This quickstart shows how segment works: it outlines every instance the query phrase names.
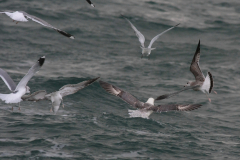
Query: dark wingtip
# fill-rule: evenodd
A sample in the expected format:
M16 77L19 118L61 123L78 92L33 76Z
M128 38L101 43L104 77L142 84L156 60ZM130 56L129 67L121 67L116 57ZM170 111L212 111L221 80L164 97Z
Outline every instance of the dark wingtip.
M56 31L57 31L61 34L69 38L74 39L76 38L72 35L63 31L57 29Z
M101 77L99 77L89 80L89 83L87 84L90 84L94 82L100 78Z
M213 86L213 78L211 73L209 72L208 71L209 78L210 76L210 82L211 80L210 84L211 84L209 89L209 93L211 93Z
M176 27L181 24L179 22L178 24L173 27Z
M165 99L169 96L166 95L162 95L158 97L154 100L160 100Z
M42 66L43 65L45 60L45 56L44 56L40 58L39 59L38 61L40 66Z

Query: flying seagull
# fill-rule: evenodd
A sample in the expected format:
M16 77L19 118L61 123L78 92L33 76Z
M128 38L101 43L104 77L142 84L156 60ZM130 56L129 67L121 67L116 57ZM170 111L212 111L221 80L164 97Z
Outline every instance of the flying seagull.
M91 1L92 0L86 0L92 7L96 7L95 6Z
M7 86L12 93L8 94L0 94L0 99L6 103L19 103L23 100L21 98L24 94L29 93L30 93L30 89L27 85L28 81L32 78L35 73L39 71L39 70L42 66L43 65L45 60L45 56L43 56L30 68L28 72L21 80L18 84L19 85L16 85L9 75L4 70L0 68L0 76ZM19 105L19 111L20 109L20 103ZM12 109L13 111L13 108Z
M191 81L187 82L187 85L183 87L190 86L199 86L195 88L193 89L195 90L199 90L206 94L208 96L207 94L211 93L213 86L213 78L211 73L209 72L208 71L206 78L203 74L201 70L199 65L200 55L200 39L196 50L196 51L192 60L192 62L190 66L190 70L193 74L195 77L195 81ZM209 97L209 102L211 102L211 100ZM214 92L217 94L215 91Z
M139 31L137 29L126 17L122 15L127 21L131 26L135 33L138 38L141 45L140 47L142 50L142 54L141 59L143 56L147 56L149 58L148 56L150 55L152 50L157 49L155 48L151 48L153 44L160 36L174 28L178 26L180 23L170 28L155 36L150 42L149 46L147 47L144 46L145 38L143 34Z
M4 11L0 12L0 13L5 14L15 21L16 21L16 25L19 22L27 22L29 18L30 20L31 18L31 20L36 22L46 27L51 28L55 30L61 34L72 39L74 39L74 36L51 25L45 21L39 18L32 15L30 15L27 13L23 11L11 11L7 10L9 11Z
M154 103L155 99L153 98L149 98L146 103L142 102L129 93L115 86L103 81L99 81L100 84L102 88L106 90L109 93L113 95L117 96L127 103L136 108L138 109L136 110L128 110L130 117L138 117L147 118L154 112L165 112L173 110L182 111L189 111L200 108L201 105L197 104L191 104L183 105L175 104L159 105L155 106Z
M33 93L29 95L26 95L22 96L22 99L25 101L35 101L44 100L48 100L52 102L52 106L51 111L53 111L55 113L57 112L61 103L62 101L63 103L63 97L68 95L73 94L86 87L94 82L101 77L97 77L97 78L92 79L81 82L77 84L71 84L65 85L59 89L60 90L49 94L44 90L38 91ZM64 109L64 104L63 107Z

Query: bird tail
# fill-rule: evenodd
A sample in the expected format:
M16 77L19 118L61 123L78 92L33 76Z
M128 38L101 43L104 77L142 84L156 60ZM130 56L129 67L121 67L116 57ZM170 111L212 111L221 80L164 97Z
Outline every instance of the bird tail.
M0 99L6 103L17 103L21 101L21 98L15 97L14 98L13 93L9 94L0 94Z
M63 35L72 39L74 39L76 38L72 35L61 30L57 29L56 30L56 31Z
M5 94L0 94L0 99L5 102L7 101L7 95Z
M202 86L202 89L208 91L206 92L211 93L213 86L213 78L211 73L209 71Z
M150 114L152 113L152 111L148 111L136 110L128 110L128 114L129 114L131 118L136 117L140 117L148 119Z
M59 106L54 106L53 105L52 110L54 113L55 114L56 114L59 108Z

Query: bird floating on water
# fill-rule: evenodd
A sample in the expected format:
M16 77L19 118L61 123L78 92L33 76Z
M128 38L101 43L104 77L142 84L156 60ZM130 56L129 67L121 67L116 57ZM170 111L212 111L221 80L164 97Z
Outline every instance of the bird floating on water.
M62 105L64 109L63 98L63 97L68 95L73 94L86 87L94 82L100 78L101 77L97 77L97 78L92 79L81 82L77 84L71 84L65 85L59 89L60 90L49 94L44 90L38 91L33 93L29 95L26 95L22 96L22 99L25 101L35 101L44 100L48 100L52 102L52 106L51 111L53 111L55 113L57 112L62 101Z
M200 108L201 105L199 104L185 104L187 105L173 104L161 105L155 106L154 103L155 99L153 98L149 98L146 103L142 102L129 93L115 86L103 81L99 81L100 84L103 89L107 91L107 92L120 98L127 103L136 108L138 109L136 110L128 110L130 117L138 117L147 118L154 112L165 112L174 110L179 111L189 111Z
M51 28L55 30L61 34L72 39L74 39L74 36L53 26L48 23L45 21L35 16L29 14L23 11L11 11L7 10L9 11L0 11L1 14L5 14L15 21L16 21L16 25L19 22L27 22L29 18L30 20L31 18L31 20L36 22L46 27Z
M122 15L127 21L131 26L135 33L138 38L141 45L140 47L142 50L142 54L141 59L143 56L147 56L149 58L148 56L150 55L152 50L156 49L157 48L152 48L153 43L162 35L167 32L178 26L180 23L172 27L170 27L170 28L155 36L150 42L149 46L147 47L144 46L145 38L143 34L139 31L137 29L126 17Z
M28 72L21 80L18 84L19 85L16 85L9 75L4 70L0 68L0 76L7 86L12 93L8 94L0 94L0 99L6 103L19 103L23 100L21 98L24 94L29 93L30 93L30 89L27 85L28 81L32 78L35 73L39 71L39 70L42 66L43 65L45 60L45 56L43 56L30 68ZM20 109L20 103L19 105L19 111ZM13 111L13 106L12 109Z

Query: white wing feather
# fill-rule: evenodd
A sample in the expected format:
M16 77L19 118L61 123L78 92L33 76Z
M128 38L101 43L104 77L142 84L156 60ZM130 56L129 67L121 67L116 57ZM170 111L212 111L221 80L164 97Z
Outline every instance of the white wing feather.
M133 30L134 30L136 35L138 38L141 45L141 46L145 48L144 46L145 38L143 34L139 31L137 29L130 21L131 20L129 20L125 17L124 17L128 22L131 26Z
M149 48L151 48L152 44L162 35L167 32L179 25L180 23L164 31L153 38L150 43L148 47Z

